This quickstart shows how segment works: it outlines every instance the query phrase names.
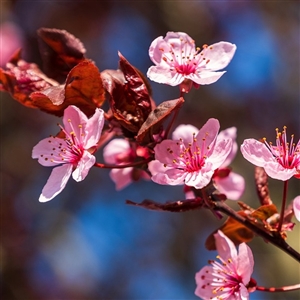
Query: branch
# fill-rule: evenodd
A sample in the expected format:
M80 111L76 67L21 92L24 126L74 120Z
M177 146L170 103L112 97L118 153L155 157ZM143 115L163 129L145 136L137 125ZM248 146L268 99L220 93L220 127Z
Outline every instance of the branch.
M222 212L228 216L232 217L234 219L253 231L255 233L285 252L297 261L300 262L300 253L299 253L294 249L286 243L284 239L282 239L280 235L276 236L272 235L265 231L261 228L258 227L249 220L239 215L225 203L221 201L219 202L213 201L214 205L213 209L217 211Z

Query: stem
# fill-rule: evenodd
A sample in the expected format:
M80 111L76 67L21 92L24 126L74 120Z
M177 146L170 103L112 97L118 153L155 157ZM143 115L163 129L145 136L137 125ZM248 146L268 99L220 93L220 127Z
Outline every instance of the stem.
M143 160L126 164L119 165L115 165L111 164L112 165L99 163L96 162L94 165L95 167L102 168L112 169L116 168L117 169L121 169L125 168L138 166L141 165L146 164L152 160L152 158L148 158L148 159Z
M231 217L248 228L261 237L285 252L297 261L300 262L300 253L299 253L289 245L288 245L283 238L279 235L275 236L263 230L262 228L258 227L249 220L239 215L231 208L226 204L223 202L218 202L214 201L214 206L215 204L214 210L222 212Z
M282 228L282 223L283 225L285 210L286 204L287 192L288 186L288 182L287 180L285 181L284 182L283 196L282 203L280 217L278 228L278 232L280 233Z
M256 287L256 291L271 292L280 292L291 291L295 290L300 289L300 284L297 284L293 285L284 287L274 288L276 287L265 288L267 287L258 286Z

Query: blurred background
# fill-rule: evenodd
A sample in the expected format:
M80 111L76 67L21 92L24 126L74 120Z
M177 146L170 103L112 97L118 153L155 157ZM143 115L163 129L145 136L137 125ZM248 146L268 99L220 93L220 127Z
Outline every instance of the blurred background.
M23 106L6 93L1 93L1 223L0 264L1 300L38 300L167 299L196 299L194 275L218 253L206 251L204 244L207 236L222 224L210 212L200 210L182 213L155 212L127 205L124 200L129 199L139 202L148 197L161 203L185 199L181 187L160 186L148 181L137 182L117 193L107 170L92 169L86 179L80 183L70 180L62 193L48 203L38 203L38 197L51 171L30 158L32 149L41 139L57 132L58 118ZM226 40L237 45L237 51L225 74L217 83L191 90L175 124L188 123L201 127L209 117L219 118L222 130L232 126L238 127L238 145L245 139L266 137L270 141L275 141L275 128L288 127L288 134L295 134L296 139L300 138L300 97L299 83L300 63L299 59L300 43L299 1L141 1L94 1L90 0L58 1L12 1L1 1L0 61L2 68L16 48L23 47L23 59L41 65L37 42L36 30L41 27L65 29L81 40L87 49L86 57L94 60L100 70L118 68L118 50L135 66L145 73L152 64L148 55L148 48L153 40L169 31L182 31L188 33L199 46ZM250 244L255 260L254 277L260 286L275 287L300 283L300 268L294 260L257 236ZM234 171L245 177L247 185L242 201L255 208L259 206L253 179L253 166L238 154L232 165ZM178 97L178 88L152 83L154 100L158 103ZM251 293L251 299L300 299L300 293L296 292L271 294L259 292ZM270 179L269 184L272 199L278 206L281 202L283 183ZM288 234L288 243L299 252L299 223L293 219L297 223L293 231ZM289 182L288 201L300 194L299 181L293 178ZM100 151L97 155L98 162L104 162ZM231 202L232 207L237 208L236 203Z

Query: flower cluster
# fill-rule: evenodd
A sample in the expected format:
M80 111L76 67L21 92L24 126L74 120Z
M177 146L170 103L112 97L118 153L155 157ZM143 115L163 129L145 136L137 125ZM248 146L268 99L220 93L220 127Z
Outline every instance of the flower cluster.
M210 266L203 267L196 275L196 295L203 299L249 299L249 293L262 288L256 287L252 278L254 259L250 248L246 244L257 234L300 261L300 255L285 244L286 232L293 229L292 216L300 222L300 196L296 196L291 204L287 205L287 182L292 178L300 179L300 140L288 140L286 126L282 132L276 129L276 144L268 143L265 138L260 141L252 138L244 140L240 148L243 157L256 166L255 183L261 206L254 209L241 201L237 202L242 210L234 210L226 204L226 200L240 200L245 188L245 181L242 176L234 172L230 166L239 149L236 139L238 130L234 126L220 131L220 121L210 117L200 129L190 124L180 125L173 131L172 138L167 138L171 129L176 116L184 101L183 96L193 88L216 82L226 71L221 71L231 62L237 47L229 42L219 42L198 48L190 36L182 32L168 32L164 39L161 35L150 44L149 57L155 65L150 67L147 73L148 78L156 82L179 87L179 98L162 102L157 106L152 98L150 84L145 77L119 53L119 69L99 71L93 62L85 58L85 49L80 41L64 31L41 28L39 32L41 38L46 33L48 44L55 44L55 59L51 70L50 57L45 58L54 77L49 79L36 65L21 60L19 52L6 66L7 70L0 69L0 89L11 93L13 97L25 106L37 108L57 116L63 116L59 134L44 139L33 147L32 155L41 165L54 168L39 198L40 203L49 201L63 191L71 175L76 182L84 180L92 167L108 168L117 191L142 178L163 185L181 185L186 199L162 204L148 199L138 204L128 200L127 203L155 210L177 212L202 208L208 209L221 219L224 213L229 217L206 244L208 250L217 249L219 262L210 260ZM281 211L273 203L268 192L268 177L285 182ZM100 148L105 163L97 163L95 154ZM106 112L102 107L106 99L108 108ZM239 253L235 248L239 244Z

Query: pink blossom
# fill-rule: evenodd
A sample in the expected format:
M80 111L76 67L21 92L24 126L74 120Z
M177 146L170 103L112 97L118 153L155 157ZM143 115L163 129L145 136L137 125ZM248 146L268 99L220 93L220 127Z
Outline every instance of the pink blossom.
M194 40L188 35L182 32L168 32L165 38L161 36L155 39L151 44L149 50L149 55L155 66L151 66L146 75L152 80L159 83L167 84L173 86L180 85L181 92L189 92L193 83L196 88L200 85L210 84L216 82L226 71L216 72L226 67L231 60L236 50L236 45L226 42L218 42L210 46L204 45L202 51L198 46L196 49Z
M134 162L138 156L145 158L147 157L148 153L144 147L138 146L135 152L130 146L130 143L124 139L114 139L105 146L103 150L103 154L105 162L109 164L118 165L126 164ZM138 180L139 178L150 179L150 176L144 171L136 168L130 167L125 168L115 168L110 171L110 176L116 185L116 190L120 190L124 188L130 184L134 180Z
M63 190L72 173L72 178L78 182L84 180L90 169L95 164L95 158L92 154L100 138L104 122L104 113L102 109L97 109L94 115L89 119L75 106L70 106L64 110L63 121L64 127L60 126L65 136L65 138L51 136L41 141L33 148L32 157L38 159L39 163L44 166L53 166L62 165L54 168L46 184L43 189L39 199L40 202L45 202L52 199Z
M230 153L232 146L232 141L230 138L226 139L217 137L220 125L218 119L209 119L203 127L198 131L197 129L191 134L192 125L176 130L173 135L173 140L165 140L154 147L155 155L155 161L149 162L149 169L152 174L152 180L157 183L161 184L172 185L186 184L195 188L200 189L206 186L210 181L216 169L220 167Z
M300 222L300 196L297 196L293 201L293 208L294 214L297 220Z
M244 178L240 175L236 173L231 171L228 167L231 163L236 155L238 147L236 140L236 131L237 131L236 127L232 127L224 130L219 133L219 137L226 138L230 138L233 140L233 144L232 149L230 153L227 158L217 171L214 172L213 180L219 192L226 195L227 198L233 200L239 200L244 191L245 187L245 182Z
M0 29L0 41L1 39L0 48L0 66L5 66L7 62L11 59L14 53L20 48L21 48L23 43L22 38L21 30L20 29L15 23L11 22L5 22L1 24Z
M216 257L220 259L221 263L216 261L209 261L212 266L205 266L196 274L195 278L197 286L195 292L197 296L204 300L208 299L237 300L244 300L249 299L249 292L246 286L249 284L253 270L254 262L252 252L250 248L244 243L239 244L239 253L238 253L234 244L220 229L214 236L215 237L217 250L219 255Z
M286 126L281 133L277 128L276 130L276 144L274 145L271 143L267 143L265 138L263 143L254 139L246 139L241 146L241 151L245 159L246 159L251 163L257 166L264 168L268 176L274 179L285 181L289 179L294 176L297 178L300 178L300 140L298 140L298 144L294 143L294 137L292 134L290 143L287 141Z

